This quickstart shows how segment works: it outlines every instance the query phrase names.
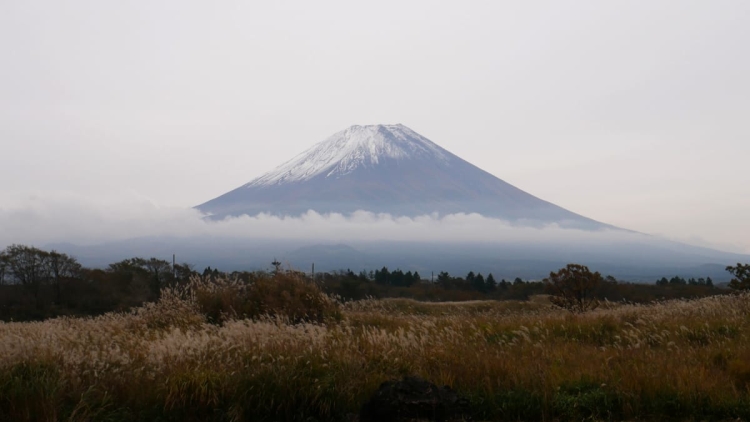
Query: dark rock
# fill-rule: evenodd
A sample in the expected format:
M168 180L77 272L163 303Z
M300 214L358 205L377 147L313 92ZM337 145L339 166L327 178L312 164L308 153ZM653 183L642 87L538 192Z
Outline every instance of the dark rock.
M468 420L469 412L469 402L447 386L440 387L421 378L413 376L408 376L401 380L384 382L374 394L368 402L363 405L360 411L360 422L376 422L415 419L428 420L441 422L452 420Z

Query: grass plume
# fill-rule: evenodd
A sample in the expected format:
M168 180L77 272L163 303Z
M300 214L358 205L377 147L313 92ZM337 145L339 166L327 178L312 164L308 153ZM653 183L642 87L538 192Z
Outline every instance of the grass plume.
M265 311L266 317L234 309L208 312L195 289L162 293L160 301L128 313L115 313L93 318L63 318L31 323L0 323L0 420L71 421L109 420L116 421L159 420L167 421L344 420L361 406L383 381L408 374L419 375L435 383L450 385L471 400L475 420L546 420L697 419L750 418L750 296L744 294L659 302L649 305L606 304L589 314L577 315L551 307L545 300L426 303L403 299L357 301L335 306L340 316L332 320L296 317ZM221 315L221 325L209 320Z

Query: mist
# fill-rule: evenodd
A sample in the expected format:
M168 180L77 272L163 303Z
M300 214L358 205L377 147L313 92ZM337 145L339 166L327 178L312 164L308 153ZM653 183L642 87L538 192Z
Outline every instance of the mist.
M560 227L556 225L534 226L485 217L478 214L426 215L412 218L358 211L350 215L307 213L292 218L263 214L214 220L194 209L160 206L157 201L131 191L93 198L71 193L41 193L31 196L2 198L0 209L0 249L12 244L24 244L69 253L85 265L102 268L113 262L133 256L169 258L175 253L179 261L194 264L196 268L215 267L230 270L266 269L275 256L291 268L309 268L312 262L321 270L335 270L343 268L368 269L387 267L416 270L426 274L445 270L458 274L472 270L504 276L537 279L570 262L586 263L595 269L625 280L648 281L666 275L726 277L725 266L750 259L746 256L677 243L663 238L621 229L583 230Z
M511 222L484 217L478 214L426 215L413 218L358 211L350 215L332 214L323 215L311 211L299 216L280 217L267 214L233 217L217 221L211 220L195 209L160 206L154 201L131 192L110 197L89 198L74 194L57 193L13 198L0 204L0 245L5 246L15 243L41 245L62 242L83 245L90 245L146 237L159 237L184 238L199 236L251 239L275 239L326 242L394 241L423 242L580 242L616 241L643 237L643 235L617 230L586 231L562 228L554 224L541 227L528 226L523 222Z

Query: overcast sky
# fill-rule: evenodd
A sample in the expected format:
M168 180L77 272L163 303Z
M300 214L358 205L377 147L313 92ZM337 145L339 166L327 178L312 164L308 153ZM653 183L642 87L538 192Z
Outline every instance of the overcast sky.
M210 2L168 1L131 2L7 0L0 3L0 210L22 210L48 198L82 207L111 198L169 208L194 206L247 182L338 131L354 124L402 123L459 156L527 192L594 219L626 228L750 254L750 1L405 2Z

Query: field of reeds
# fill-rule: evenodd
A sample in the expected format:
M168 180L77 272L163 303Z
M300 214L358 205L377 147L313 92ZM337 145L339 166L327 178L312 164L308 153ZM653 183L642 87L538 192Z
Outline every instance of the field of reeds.
M321 323L302 318L293 321L283 314L243 319L244 315L222 312L221 322L208 320L205 305L194 293L166 291L158 302L129 312L90 318L63 318L31 323L0 323L0 421L297 421L354 420L360 407L384 381L414 374L438 384L451 386L470 401L474 420L750 420L750 295L717 296L688 301L669 301L647 305L605 304L595 311L578 315L552 307L543 296L529 301L493 301L426 303L402 299L357 301L338 305L337 316Z

